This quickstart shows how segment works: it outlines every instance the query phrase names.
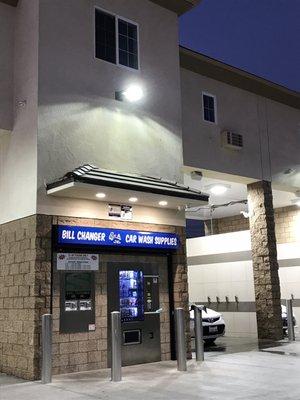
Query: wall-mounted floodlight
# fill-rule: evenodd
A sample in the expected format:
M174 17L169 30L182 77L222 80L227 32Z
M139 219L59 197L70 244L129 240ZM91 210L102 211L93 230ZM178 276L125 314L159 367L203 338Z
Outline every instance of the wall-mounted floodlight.
M141 86L134 84L136 85L131 85L126 88L125 90L116 92L115 95L116 100L123 101L133 102L137 102L141 100L144 96L144 94L143 90Z

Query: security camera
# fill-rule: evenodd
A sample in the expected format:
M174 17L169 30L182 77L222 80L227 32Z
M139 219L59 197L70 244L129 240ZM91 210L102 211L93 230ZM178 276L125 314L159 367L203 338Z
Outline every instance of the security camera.
M245 218L249 218L249 216L250 216L248 212L244 211L240 211L240 212L244 217Z
M201 181L203 176L202 172L200 171L192 171L191 174L190 173L192 179L195 180Z

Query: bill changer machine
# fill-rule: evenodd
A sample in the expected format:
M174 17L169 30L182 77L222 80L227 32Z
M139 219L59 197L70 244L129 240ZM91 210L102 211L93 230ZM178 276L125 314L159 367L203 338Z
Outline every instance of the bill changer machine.
M159 361L161 360L160 339L160 317L159 294L159 285L158 266L150 264L138 265L109 263L108 268L108 299L109 323L111 311L120 311L121 315L122 337L122 365L129 365L142 363Z

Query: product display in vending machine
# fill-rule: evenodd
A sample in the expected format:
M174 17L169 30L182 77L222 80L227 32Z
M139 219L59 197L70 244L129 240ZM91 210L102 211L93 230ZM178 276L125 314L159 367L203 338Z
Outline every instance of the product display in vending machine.
M144 311L143 306L144 302L143 287L143 272L138 270L119 271L119 286L120 306L121 318L122 322L139 321L144 319Z

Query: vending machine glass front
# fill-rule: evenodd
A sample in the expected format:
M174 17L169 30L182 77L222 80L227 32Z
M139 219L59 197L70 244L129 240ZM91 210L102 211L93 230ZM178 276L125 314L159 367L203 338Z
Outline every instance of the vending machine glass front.
M121 318L122 322L139 321L144 320L144 305L143 282L143 272L138 270L123 270L119 272L119 283L120 305Z

